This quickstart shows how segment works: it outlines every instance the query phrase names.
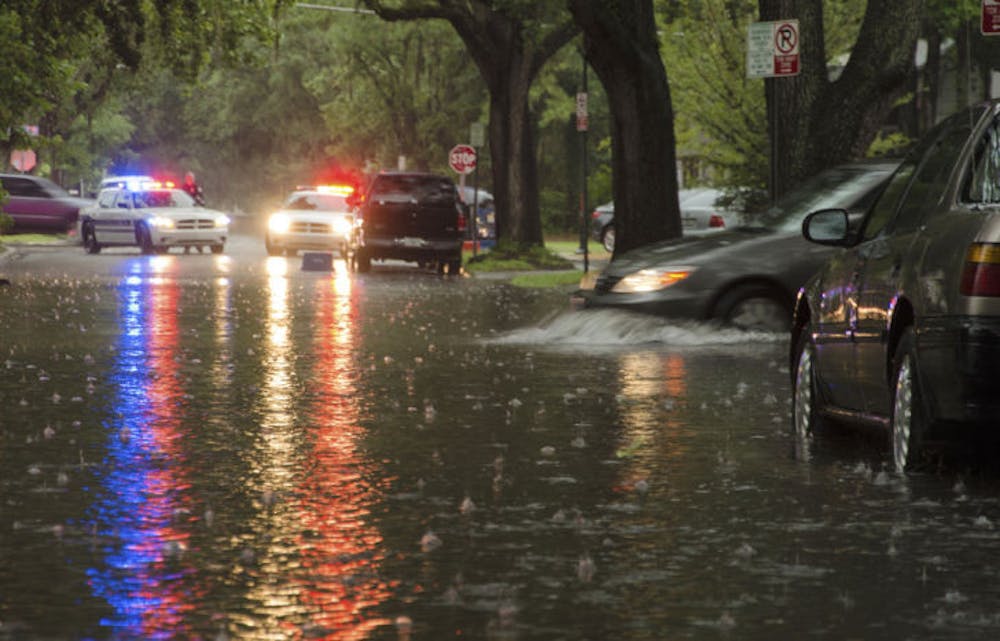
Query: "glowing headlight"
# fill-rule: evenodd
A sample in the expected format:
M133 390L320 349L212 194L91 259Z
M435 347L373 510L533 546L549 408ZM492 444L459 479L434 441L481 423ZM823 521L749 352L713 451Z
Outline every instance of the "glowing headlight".
M175 225L175 221L170 218L159 216L155 216L149 221L153 226L159 229L173 229Z
M681 266L667 268L645 269L629 274L616 284L611 290L616 293L641 293L661 290L685 279L694 272L694 267Z
M333 231L336 236L346 236L350 234L354 224L348 219L344 218L340 218L335 220L333 224Z
M291 224L291 220L287 215L281 214L275 214L270 217L268 224L269 228L272 232L281 234L286 233L289 231Z
M228 226L231 221L227 215L223 214L215 217L215 226L220 228Z

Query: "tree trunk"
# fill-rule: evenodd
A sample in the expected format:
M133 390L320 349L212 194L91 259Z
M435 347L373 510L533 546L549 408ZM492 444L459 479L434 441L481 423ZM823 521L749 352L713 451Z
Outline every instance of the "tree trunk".
M759 0L761 20L767 21L798 18L800 33L800 74L794 77L766 79L769 127L773 168L772 197L778 197L800 180L831 166L862 157L897 99L905 90L913 65L913 56L922 13L923 0L897 0L893 3L869 1L859 35L847 65L837 81L830 82L827 74L821 3L811 0Z
M517 16L507 4L484 0L451 1L413 0L395 7L384 6L380 0L364 0L365 4L385 20L443 19L448 21L462 39L490 92L490 113L489 132L496 213L496 230L499 241L529 246L543 243L537 172L536 147L529 101L531 84L544 63L579 32L573 22L560 17L556 6L545 3L524 6Z
M615 208L615 256L647 243L680 236L682 232L677 193L676 157L672 107L667 76L660 57L651 0L624 3L590 0L569 0L570 9L585 35L585 55L606 89L611 116L613 189Z

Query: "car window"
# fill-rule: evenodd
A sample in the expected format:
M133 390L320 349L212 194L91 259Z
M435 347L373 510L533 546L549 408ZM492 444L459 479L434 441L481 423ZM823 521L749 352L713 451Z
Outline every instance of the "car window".
M434 176L393 175L384 175L378 177L372 187L371 196L375 199L394 202L409 202L413 201L431 204L445 204L455 202L457 198L457 191L452 181L446 178Z
M329 194L303 193L295 193L289 199L284 209L294 210L347 211L349 208L346 202L346 197L341 195Z
M977 143L972 162L963 180L963 187L961 195L962 201L968 203L1000 203L1000 119L994 119L983 136Z
M802 219L810 212L831 207L852 208L861 199L885 180L889 170L883 167L871 167L845 166L827 170L802 182L783 196L767 210L752 217L765 227L785 231L795 231L801 228Z
M153 208L182 207L190 207L194 206L194 201L188 194L180 190L153 190L134 193L134 203L136 208L147 207Z
M49 196L39 184L33 180L26 178L12 177L10 178L4 178L3 184L6 191L12 196L23 197L44 198Z
M938 202L946 186L949 173L962 149L964 143L975 120L969 112L962 112L940 123L925 136L903 161L872 208L864 223L861 240L870 240L882 234L895 218L894 227L903 229L920 224L929 208Z
M114 206L116 196L119 194L114 190L105 190L100 193L98 197L98 205L103 208L110 208Z

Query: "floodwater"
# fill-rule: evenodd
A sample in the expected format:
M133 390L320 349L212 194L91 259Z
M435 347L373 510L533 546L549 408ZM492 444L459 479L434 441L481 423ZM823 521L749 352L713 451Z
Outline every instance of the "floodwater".
M779 639L993 639L1000 635L1000 502L995 478L946 471L904 478L887 472L887 451L868 434L826 439L806 461L792 456L786 339L603 312L570 312L564 292L521 290L501 281L450 278L409 270L307 273L270 258L265 267L202 278L173 271L178 257L131 257L117 278L51 277L20 279L0 291L0 639L501 639L510 640Z

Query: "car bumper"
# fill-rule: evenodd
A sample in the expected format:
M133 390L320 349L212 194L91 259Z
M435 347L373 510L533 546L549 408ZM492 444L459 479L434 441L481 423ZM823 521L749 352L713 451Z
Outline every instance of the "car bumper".
M308 250L345 250L348 242L346 235L306 233L289 233L285 234L270 234L268 243L273 247L283 249Z
M673 288L668 288L654 292L635 294L601 293L591 289L579 289L571 295L571 305L578 309L616 308L641 313L673 318L696 320L704 320L708 318L709 299L705 293Z
M228 237L228 228L219 228L212 230L199 229L193 230L164 230L154 229L151 233L152 240L154 245L163 247L186 246L217 245L224 245Z
M360 246L371 258L380 259L394 259L415 262L437 258L452 257L460 257L464 240L460 237L443 240L439 239L431 240L416 238L375 238L367 237Z
M938 422L997 426L1000 415L1000 396L997 382L1000 378L1000 320L987 320L966 318L934 320L923 325L918 332L918 356L921 375L921 388L928 403L931 416Z

